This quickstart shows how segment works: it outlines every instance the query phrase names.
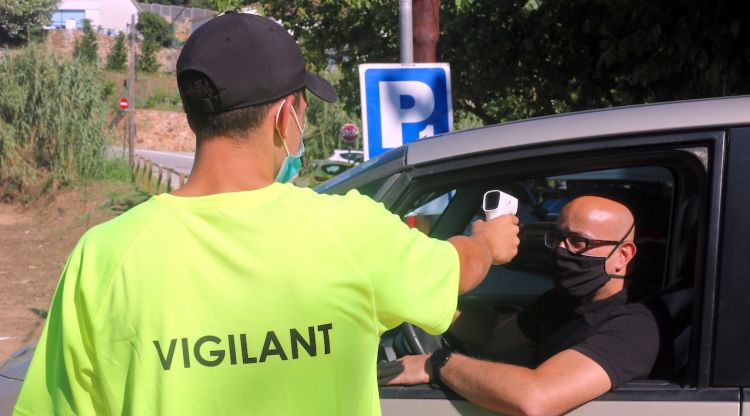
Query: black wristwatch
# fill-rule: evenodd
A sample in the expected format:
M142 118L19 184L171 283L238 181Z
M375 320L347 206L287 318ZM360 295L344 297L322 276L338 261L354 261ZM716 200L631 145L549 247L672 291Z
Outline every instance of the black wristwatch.
M441 387L443 386L440 374L440 370L445 366L452 355L453 351L444 347L442 347L432 353L429 359L432 376L432 384Z

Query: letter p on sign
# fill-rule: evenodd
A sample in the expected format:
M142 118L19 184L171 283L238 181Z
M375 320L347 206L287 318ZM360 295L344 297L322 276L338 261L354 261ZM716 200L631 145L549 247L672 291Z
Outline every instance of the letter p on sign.
M419 81L380 81L379 86L379 93L381 113L381 131L392 131L392 134L386 135L382 138L382 144L384 148L395 148L401 146L404 142L402 124L418 123L427 120L432 115L435 105L435 100L433 92L429 85ZM434 135L434 125L428 124L420 133L418 138L421 138Z
M366 160L386 151L426 137L451 131L453 122L450 86L450 70L447 63L405 65L395 64L370 64L360 65L360 83L362 94L363 141Z

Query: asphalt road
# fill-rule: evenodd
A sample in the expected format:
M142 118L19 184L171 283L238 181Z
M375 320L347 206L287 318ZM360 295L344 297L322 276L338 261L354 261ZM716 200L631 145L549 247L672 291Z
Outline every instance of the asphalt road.
M171 168L178 172L188 175L191 171L194 159L194 152L179 152L157 151L136 149L135 154L150 160L155 164L159 164L165 167Z

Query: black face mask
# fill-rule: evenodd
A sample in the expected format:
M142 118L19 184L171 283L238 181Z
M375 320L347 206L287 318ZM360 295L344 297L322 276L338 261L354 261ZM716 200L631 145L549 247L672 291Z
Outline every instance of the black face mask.
M605 267L605 263L608 257L587 256L579 254L573 253L562 247L557 247L554 252L556 268L556 284L574 297L579 298L583 298L593 293L607 283L611 277L622 278L618 276L611 276L606 273Z

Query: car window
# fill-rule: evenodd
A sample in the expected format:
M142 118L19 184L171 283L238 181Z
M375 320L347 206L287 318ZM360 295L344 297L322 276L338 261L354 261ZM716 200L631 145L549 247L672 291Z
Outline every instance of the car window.
M358 190L361 194L369 197L375 199L375 196L380 189L381 189L388 179L388 176L367 184L360 187Z
M607 197L620 201L632 210L636 219L636 242L638 246L638 254L631 267L648 270L649 276L657 276L650 281L636 282L639 290L648 291L640 286L659 286L665 270L665 258L672 200L674 191L674 178L669 169L659 166L640 166L539 177L521 178L500 183L491 183L477 189L477 183L468 183L463 186L449 191L433 190L421 194L405 208L403 218L407 224L430 235L453 201L464 194L469 193L472 205L469 218L446 218L448 222L461 222L460 230L466 235L470 235L472 222L485 218L481 205L481 195L488 190L497 189L514 196L518 199L518 215L521 229L519 236L521 241L518 254L511 263L501 266L493 266L484 282L466 296L470 298L507 299L514 303L528 303L552 287L552 272L553 268L551 252L544 246L544 233L554 230L557 218L563 206L572 199L582 195L595 195ZM463 192L470 188L480 192Z
M663 276L670 210L674 186L673 176L667 168L655 166L604 170L564 175L525 179L493 186L488 189L499 189L519 199L517 216L519 217L521 230L519 236L521 243L518 254L510 264L503 266L493 266L489 277L470 295L514 299L520 302L528 301L552 287L552 259L550 251L544 244L544 234L554 229L559 212L567 202L581 195L595 195L608 197L622 202L632 210L636 219L636 242L638 246L638 253L632 267L648 268L652 276L656 270ZM478 200L476 212L464 231L468 235L473 221L485 218Z
M518 215L520 222L520 245L518 255L509 264L492 266L483 282L473 290L461 296L459 300L459 310L489 310L504 314L514 314L528 307L554 287L554 267L552 253L544 244L544 233L555 229L555 223L564 205L576 197L584 195L597 195L620 201L631 209L636 219L636 243L638 251L634 260L629 266L628 292L637 298L655 294L661 287L666 269L666 256L675 186L674 176L668 168L657 166L641 166L538 177L521 177L494 183L480 179L465 183L446 192L444 188L431 188L402 206L406 223L428 234L442 238L462 232L468 236L473 222L485 219L480 197L488 190L497 189L514 196L518 199ZM530 358L528 349L520 349L507 356L494 358L526 365ZM399 356L410 350L393 340L395 353ZM459 350L470 351L471 347L454 344L449 340L452 346ZM477 336L486 329L481 325L476 326Z
M406 223L412 228L416 228L428 235L430 234L434 225L443 214L455 195L455 189L445 193L440 192L436 193L428 193L423 195L415 201L414 201L410 210L403 218Z

